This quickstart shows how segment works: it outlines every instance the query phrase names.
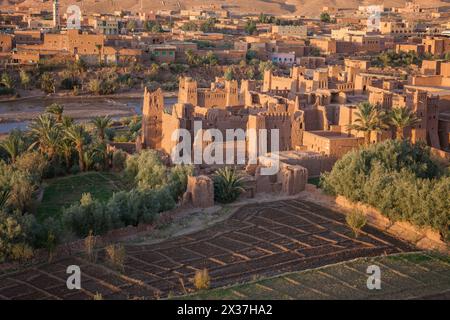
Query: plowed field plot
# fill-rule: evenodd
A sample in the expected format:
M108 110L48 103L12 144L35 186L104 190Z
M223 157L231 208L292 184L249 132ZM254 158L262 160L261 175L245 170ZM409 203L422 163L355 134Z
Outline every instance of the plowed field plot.
M400 299L450 299L450 261L448 257L427 253L403 253L389 256L365 258L360 258L311 270L289 273L248 283L205 291L197 294L181 297L185 299L234 299L238 300L253 299ZM369 276L366 272L367 268L373 265L380 267L380 288L369 290L367 286L367 280Z
M104 250L100 249L97 260L91 263L82 253L67 258L56 260L49 264L37 265L21 270L0 275L0 299L92 299L97 292L102 294L104 299L146 298L150 299L189 293L193 291L192 278L197 270L207 268L211 277L211 287L220 287L270 276L313 268L362 257L370 257L414 250L409 245L370 226L365 227L362 234L355 240L351 231L346 225L344 216L327 208L302 200L285 200L271 203L248 205L241 208L226 220L201 231L167 240L156 244L130 243L125 244L126 258L122 270L112 267L105 257ZM81 290L70 290L66 288L67 277L66 270L69 265L78 265L81 269ZM332 294L332 292L317 292L313 290L304 293L300 296L322 297ZM358 296L358 290L349 289L345 294ZM323 283L328 281L328 277L322 276L318 281ZM281 292L281 297L290 296ZM314 285L309 281L308 286Z

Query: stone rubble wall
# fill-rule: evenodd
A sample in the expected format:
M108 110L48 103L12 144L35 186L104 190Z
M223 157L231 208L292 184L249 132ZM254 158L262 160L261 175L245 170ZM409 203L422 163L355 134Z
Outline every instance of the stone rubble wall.
M192 204L193 207L200 208L206 208L214 206L214 187L212 179L210 177L203 175L198 176L188 176L187 190L183 196L183 205Z
M280 164L280 169L276 175L261 175L261 167L257 168L255 173L256 187L255 193L281 193L287 195L295 195L305 190L308 178L308 170L302 166L283 163Z

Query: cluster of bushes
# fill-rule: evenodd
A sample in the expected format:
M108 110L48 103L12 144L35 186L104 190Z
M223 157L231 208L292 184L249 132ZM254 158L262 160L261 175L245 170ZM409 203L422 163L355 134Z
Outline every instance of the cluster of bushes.
M94 199L88 194L83 195L81 201L63 210L63 226L79 237L86 237L92 229L94 235L103 234L112 229L130 225L136 226L140 223L152 223L159 213L174 208L178 199L183 195L187 185L187 176L192 174L192 167L179 165L170 168L163 164L157 152L152 150L146 150L127 159L124 178L129 180L135 187L130 191L123 191L116 193L105 203Z
M113 94L114 93L118 90L119 86L118 87L119 79L117 75L107 75L105 76L100 76L97 78L91 79L88 84L88 89L92 94L101 95Z
M341 195L355 202L359 201L370 205L378 209L392 221L407 221L419 226L428 226L440 232L447 239L449 235L450 214L450 174L433 161L427 147L421 144L412 144L407 141L389 140L382 143L376 144L364 149L356 150L347 154L335 164L331 172L322 175L320 183L325 192L335 195Z
M394 51L390 50L385 52L384 52L377 56L375 60L373 61L374 65L386 67L390 66L391 67L404 67L408 66L412 64L419 65L422 61L424 57L417 55L414 51L406 52L402 51L398 53Z
M73 205L63 210L62 220L63 226L72 232L78 237L86 237L91 230L94 235L99 235L104 234L110 230L130 225L136 226L140 223L153 223L158 213L169 210L174 208L176 204L167 187L156 189L148 189L142 190L134 189L130 191L121 191L113 195L107 202L103 202L93 199L89 193L83 195L79 203Z
M0 201L0 209L11 211L18 210L21 212L25 212L32 204L31 202L33 193L38 187L41 181L43 175L48 165L47 160L40 154L36 152L29 152L18 156L12 164L8 164L2 160L0 160L0 195L3 195L3 201Z
M32 246L45 246L47 241L46 236L43 236L44 229L49 229L52 225L51 221L47 221L40 226L34 217L35 216L25 213L33 209L33 194L39 186L44 172L48 164L45 158L40 154L36 152L29 152L21 155L16 158L13 164L8 164L0 159L0 263L6 259L13 259L20 260L29 258L32 254Z
M42 177L44 167L47 163L42 155L36 152L24 154L16 159L14 165L8 165L0 160L0 229L0 262L9 259L19 260L29 258L32 254L34 248L45 248L51 253L58 243L78 237L87 237L91 231L93 235L102 235L112 229L130 225L136 226L140 223L152 223L158 217L158 213L173 209L186 189L188 175L192 175L192 167L181 165L170 167L165 165L156 151L146 150L141 153L130 157L123 163L125 157L117 155L118 161L125 168L124 179L128 179L133 187L130 191L121 191L114 194L108 201L104 202L92 198L91 194L83 194L80 202L63 209L61 219L50 217L43 221L37 220L34 215L30 214L26 207Z

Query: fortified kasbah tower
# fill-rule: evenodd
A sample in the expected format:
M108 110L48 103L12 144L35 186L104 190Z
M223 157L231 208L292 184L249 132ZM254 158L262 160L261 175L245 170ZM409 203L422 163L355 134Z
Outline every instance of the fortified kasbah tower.
M189 77L181 77L179 81L179 87L178 102L181 103L189 103L195 106L198 105L197 94L197 82L193 79Z
M236 106L240 105L239 96L239 88L237 80L225 80L221 78L216 78L216 81L212 83L210 88L198 88L197 82L193 79L189 77L180 78L179 85L178 103L186 103L206 108L210 108L214 107L219 108L224 108L230 106Z
M440 148L440 145L438 131L438 114L437 99L428 95L427 91L416 90L412 92L407 92L406 101L406 106L412 110L420 120L420 123L411 131L412 142L423 141L433 147Z
M162 130L162 118L164 107L164 99L162 90L159 88L152 92L145 88L144 95L143 107L142 128L142 147L147 148L157 149L161 148Z
M59 4L59 0L53 0L53 24L54 28L60 29L60 21Z
M229 81L225 81L226 105L227 106L235 106L239 105L238 83L237 80L233 80Z

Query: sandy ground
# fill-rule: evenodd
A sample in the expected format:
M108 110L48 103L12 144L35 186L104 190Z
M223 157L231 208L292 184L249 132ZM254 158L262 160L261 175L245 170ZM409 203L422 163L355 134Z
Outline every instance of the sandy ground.
M131 115L135 113L134 107L124 102L104 98L96 99L45 99L33 99L21 101L1 102L0 105L0 123L9 122L30 120L35 118L44 111L47 106L55 102L64 105L64 113L76 119L83 119L98 116L103 116L107 115L114 116L124 116ZM141 103L137 99L136 104Z
M252 13L252 14L267 13L275 15L305 15L318 17L319 16L323 6L343 8L356 8L360 5L369 4L377 4L384 3L385 7L398 6L403 6L406 0L387 0L383 1L379 0L255 0L251 1L243 0L213 0L209 1L201 0L166 0L162 1L150 0L142 0L142 5L144 10L152 10L169 9L173 10L182 9L191 9L201 5L204 6L210 4L222 5L228 10L235 14ZM93 12L111 12L122 9L138 11L140 7L141 0L84 0L75 3L80 7L82 12L92 13ZM13 1L24 6L38 7L51 10L51 1L43 2L39 0L26 0L24 1ZM428 6L427 7L449 5L445 1L437 0L416 0L417 3ZM60 0L61 10L64 13L68 5L74 4L74 0ZM12 1L4 0L0 0L2 7L9 8L14 8Z

